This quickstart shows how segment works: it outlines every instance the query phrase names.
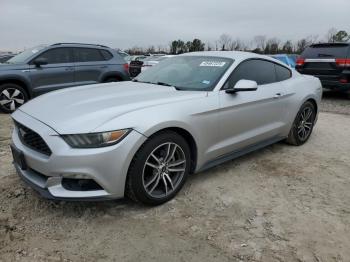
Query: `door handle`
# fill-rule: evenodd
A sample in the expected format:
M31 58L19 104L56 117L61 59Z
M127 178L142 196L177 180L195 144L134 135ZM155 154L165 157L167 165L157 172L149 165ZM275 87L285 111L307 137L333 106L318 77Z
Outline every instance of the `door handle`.
M278 99L282 97L283 96L282 93L276 93L273 98L276 99Z

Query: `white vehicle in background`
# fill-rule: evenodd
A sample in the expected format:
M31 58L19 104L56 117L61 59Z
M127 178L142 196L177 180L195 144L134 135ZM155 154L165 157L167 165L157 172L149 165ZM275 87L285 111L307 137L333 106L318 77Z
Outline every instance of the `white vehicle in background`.
M152 56L148 58L143 60L143 63L141 68L141 72L145 71L146 70L164 60L175 56L173 55L164 55L162 56Z

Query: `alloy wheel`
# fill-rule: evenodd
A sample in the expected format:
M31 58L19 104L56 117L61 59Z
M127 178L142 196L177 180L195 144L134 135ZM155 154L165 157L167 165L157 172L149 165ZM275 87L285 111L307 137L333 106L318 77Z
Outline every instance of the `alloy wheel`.
M299 121L297 127L298 138L302 141L304 141L308 138L311 133L313 125L313 120L314 116L313 109L307 105L301 113L299 119Z
M0 105L7 110L12 111L14 111L19 107L24 104L25 100L25 97L23 93L19 90L15 88L5 88L0 94Z
M144 165L142 177L143 186L148 195L155 198L161 198L166 197L179 187L181 183L183 177L185 173L186 167L186 159L185 154L182 148L177 144L172 142L168 142L160 145L153 150L149 155Z

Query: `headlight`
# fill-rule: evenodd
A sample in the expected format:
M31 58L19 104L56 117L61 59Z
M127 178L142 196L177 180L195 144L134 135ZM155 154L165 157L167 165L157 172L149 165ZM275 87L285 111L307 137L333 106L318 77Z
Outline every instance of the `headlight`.
M131 130L129 129L125 129L123 130L111 131L107 132L95 133L80 134L66 135L62 135L62 137L71 147L76 148L95 148L108 146L113 145L117 143L123 139Z

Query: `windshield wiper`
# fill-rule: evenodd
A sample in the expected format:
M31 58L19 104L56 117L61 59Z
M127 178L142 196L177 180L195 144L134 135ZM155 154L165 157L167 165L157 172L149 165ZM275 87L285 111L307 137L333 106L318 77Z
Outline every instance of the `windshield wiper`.
M181 88L167 83L161 82L156 82L158 83L153 83L158 85L165 86L174 87L175 89L179 91L180 90L184 90Z
M163 86L173 86L173 85L163 82L157 82L152 84L155 84Z
M162 82L161 81L157 82L141 81L140 81L136 79L131 80L134 82L143 83L151 84L156 85L164 86L173 87L177 90L183 90L183 89L176 86L172 85L168 83Z

